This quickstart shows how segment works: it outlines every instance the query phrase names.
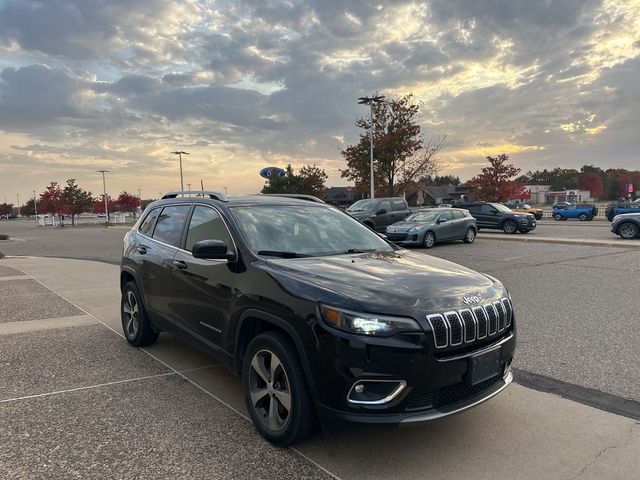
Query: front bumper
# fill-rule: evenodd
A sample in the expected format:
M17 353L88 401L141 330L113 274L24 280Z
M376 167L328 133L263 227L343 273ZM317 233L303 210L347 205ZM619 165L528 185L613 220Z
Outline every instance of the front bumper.
M325 375L319 376L316 407L321 420L336 428L341 428L346 425L398 425L432 420L453 414L480 404L504 390L512 381L511 365L515 351L516 338L515 316L511 327L498 337L486 342L444 352L435 351L428 336L406 343L391 339L370 339L348 334L332 335L333 339L321 334L319 348L322 353ZM383 405L355 405L346 400L350 390L358 381L394 380L406 382L406 386L399 395ZM471 356L500 348L500 371L496 376L472 386L468 381Z
M407 246L417 246L422 244L423 232L417 232L412 233L385 233L388 240L398 245Z

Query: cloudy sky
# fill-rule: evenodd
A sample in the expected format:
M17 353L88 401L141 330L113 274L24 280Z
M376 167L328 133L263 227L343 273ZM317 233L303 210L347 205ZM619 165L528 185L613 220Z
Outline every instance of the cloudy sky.
M109 169L108 190L138 192L145 198L179 187L178 160L169 153L178 148L192 153L185 161L185 182L235 193L256 192L263 184L257 172L262 166L317 163L327 170L330 185L342 185L340 149L358 139L353 120L367 111L356 103L356 97L378 91L390 96L413 92L423 103L421 122L425 136L448 135L449 145L441 157L442 173L468 178L478 171L485 155L507 152L521 169L576 167L588 162L605 167L640 168L640 2L636 0L429 0L425 2L336 0L0 0L0 201L44 189L47 183L73 177L96 193L102 189L96 169Z

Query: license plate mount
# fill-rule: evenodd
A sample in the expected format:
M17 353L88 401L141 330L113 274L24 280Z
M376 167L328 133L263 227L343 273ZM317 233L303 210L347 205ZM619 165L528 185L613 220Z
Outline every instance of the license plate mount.
M472 386L494 377L500 374L502 366L501 365L501 348L499 347L489 351L469 357L469 362L467 379L469 384Z

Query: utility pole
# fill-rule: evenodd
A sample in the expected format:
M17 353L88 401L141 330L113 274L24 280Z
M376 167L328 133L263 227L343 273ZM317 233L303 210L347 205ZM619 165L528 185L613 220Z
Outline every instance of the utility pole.
M16 194L17 200L17 213L19 219L20 217L20 207L19 194Z
M182 158L182 154L187 155L190 153L183 151L174 151L173 154L179 155L180 167L180 174L181 190L183 193L184 189L183 177ZM184 193L182 196L184 197Z
M38 219L37 206L36 192L34 189L33 193L34 203L34 210L36 221L37 223Z
M373 104L382 102L386 98L382 95L378 95L376 91L376 95L371 97L358 97L358 104L365 104L370 106L370 198L373 199L375 190L374 185L374 147L373 138L374 134L373 113Z
M107 199L106 186L105 173L110 173L110 171L104 170L98 170L97 172L102 174L103 184L103 191L104 205L106 217L106 222L109 223L108 201Z
M190 193L191 189L191 183L186 184L188 185L188 190Z
M225 194L226 195L228 195L228 191L227 186L224 186Z

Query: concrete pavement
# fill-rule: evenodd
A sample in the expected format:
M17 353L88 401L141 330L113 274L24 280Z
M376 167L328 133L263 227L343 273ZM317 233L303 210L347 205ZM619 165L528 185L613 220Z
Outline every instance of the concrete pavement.
M14 310L0 311L0 424L3 430L0 445L0 478L42 477L197 478L327 478L333 475L343 479L404 478L635 479L640 468L640 424L636 421L515 384L494 399L468 412L404 430L356 430L340 433L321 433L296 449L278 450L261 440L247 420L239 380L209 358L164 333L150 349L133 349L120 337L118 267L106 263L48 258L21 258L2 261L0 289L11 289L10 303L21 297L25 306L47 296L46 306L16 320Z

